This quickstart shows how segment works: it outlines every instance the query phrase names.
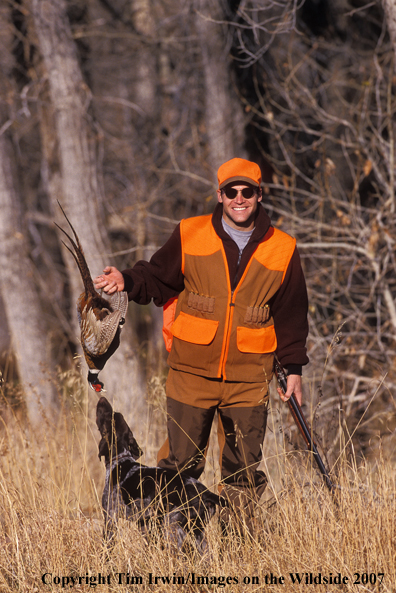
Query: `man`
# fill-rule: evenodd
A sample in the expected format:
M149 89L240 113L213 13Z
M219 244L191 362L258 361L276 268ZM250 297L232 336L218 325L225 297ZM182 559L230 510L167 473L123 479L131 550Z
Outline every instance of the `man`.
M168 438L158 453L158 466L176 468L198 478L204 469L206 448L214 415L218 410L218 433L223 494L246 509L248 500L258 500L266 487L266 475L258 469L267 420L268 388L272 375L274 350L288 371L287 392L282 399L286 400L294 393L301 404L301 369L308 361L305 344L308 331L307 316L307 291L295 239L271 226L270 220L262 206L261 171L257 164L243 159L235 158L223 164L218 171L218 203L213 214L186 219L179 224L166 244L153 255L150 262L140 261L131 269L120 272L115 267L108 267L94 281L96 287L110 294L117 290L127 290L130 300L146 305L152 298L157 306L173 303L165 309L175 316L165 324L170 330L169 373L167 383Z

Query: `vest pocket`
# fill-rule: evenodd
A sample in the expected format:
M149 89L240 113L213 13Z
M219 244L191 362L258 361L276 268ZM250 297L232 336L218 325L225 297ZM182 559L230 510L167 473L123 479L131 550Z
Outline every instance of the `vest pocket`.
M277 342L274 325L270 325L270 326L258 329L255 329L243 327L237 327L237 344L239 351L247 353L256 353L261 354L274 352L277 346Z
M218 329L219 321L191 316L181 311L172 326L171 331L174 337L193 344L206 345L210 344L214 338Z

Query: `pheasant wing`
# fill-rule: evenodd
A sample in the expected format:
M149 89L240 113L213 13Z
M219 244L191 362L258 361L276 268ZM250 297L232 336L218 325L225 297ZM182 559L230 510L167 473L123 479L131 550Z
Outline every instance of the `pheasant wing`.
M91 307L89 303L82 306L84 299L84 292L80 297L77 304L77 311L81 332L81 340L83 348L90 356L95 357L103 356L109 349L114 339L118 329L124 324L128 303L127 293L117 293L109 299L109 308L102 308L99 315L96 309Z
M109 300L111 307L113 311L121 311L121 316L125 321L128 305L128 294L124 291L120 291L122 292L117 292L113 294L108 297L104 297Z

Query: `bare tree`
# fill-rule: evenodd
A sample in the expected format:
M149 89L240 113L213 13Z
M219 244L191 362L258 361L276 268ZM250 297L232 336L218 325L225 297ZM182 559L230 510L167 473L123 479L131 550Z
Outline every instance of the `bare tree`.
M382 0L382 2L385 14L390 38L392 43L394 55L394 66L396 70L396 6L394 0Z
M355 13L339 2L340 11L329 13L328 21L320 25L304 22L290 3L272 3L270 19L268 8L255 1L244 3L237 22L240 50L244 54L252 76L252 86L243 97L251 115L251 123L257 130L257 147L272 169L272 181L267 187L267 206L277 224L297 237L305 268L310 298L310 348L311 366L326 396L321 402L321 412L332 453L338 441L338 411L335 415L336 433L329 431L329 419L342 403L342 427L356 428L356 417L371 406L368 418L380 410L381 421L386 425L392 413L392 404L388 401L387 389L396 385L394 366L396 330L395 228L395 92L392 53L377 7L370 4ZM370 433L357 432L363 448L377 425L373 423ZM377 405L371 403L372 393L376 393Z
M157 74L156 53L153 49L153 43L156 33L155 31L154 8L152 0L133 0L133 20L137 32L144 36L146 41L140 51L139 59L136 68L135 96L136 102L146 114L149 121L154 119L158 113L157 86Z
M55 140L51 139L51 145L57 147L60 170L60 176L57 183L48 185L48 189L53 191L51 198L54 214L62 226L66 224L55 201L60 198L55 192L61 190L62 204L73 224L82 244L92 274L96 275L110 262L106 254L110 251L101 220L104 199L97 150L97 129L89 114L89 106L91 99L91 93L82 76L77 54L66 12L66 6L62 0L31 0L30 7L38 44L43 61L44 70L48 81L49 95L53 117ZM129 402L133 397L135 410L139 413L144 409L144 400L139 385L137 363L130 351L128 360L122 351L118 350L107 365L103 374L107 387L118 401ZM69 254L65 254L72 286L72 299L75 303L82 288L81 281L74 261ZM131 375L137 388L130 394ZM42 134L44 142L50 138L49 134ZM125 352L127 345L126 339L123 346Z
M0 10L0 36L1 40L0 63L0 235L0 262L2 270L0 281L0 288L9 330L11 335L11 344L16 361L20 382L26 397L26 403L29 419L36 428L41 423L43 412L52 417L55 411L54 397L55 393L53 378L55 370L51 353L51 344L47 334L33 266L29 256L29 241L22 209L22 203L18 181L17 160L11 130L17 118L15 103L16 90L13 84L11 74L14 63L12 52L13 36L10 20L10 7L3 6Z
M204 84L205 108L205 122L208 147L208 159L213 169L213 177L222 163L236 156L242 157L246 156L244 144L244 132L243 111L232 83L232 71L230 67L230 53L232 37L230 35L221 3L210 0L198 0L194 3L195 13L195 25L198 33L199 47L201 56Z
M22 222L21 203L17 185L17 176L15 168L15 158L12 142L6 132L0 138L0 161L1 165L0 176L0 259L3 271L0 283L2 296L11 337L11 344L16 360L19 378L26 397L26 403L30 422L37 427L40 423L44 412L50 417L55 413L54 394L54 368L51 355L51 343L47 339L43 319L43 313L35 282L34 271L28 256L28 243L24 226Z

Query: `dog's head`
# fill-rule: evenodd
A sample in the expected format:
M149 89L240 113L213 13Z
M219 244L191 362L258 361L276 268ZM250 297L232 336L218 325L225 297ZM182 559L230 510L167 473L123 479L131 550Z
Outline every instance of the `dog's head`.
M111 457L119 454L125 450L129 451L135 459L139 458L143 453L136 441L122 414L113 411L112 407L106 398L102 396L98 401L96 415L96 422L102 438L99 444L99 459L104 456L107 463Z

